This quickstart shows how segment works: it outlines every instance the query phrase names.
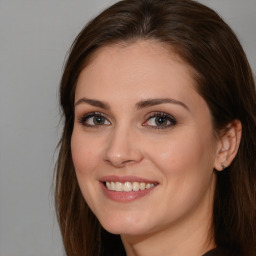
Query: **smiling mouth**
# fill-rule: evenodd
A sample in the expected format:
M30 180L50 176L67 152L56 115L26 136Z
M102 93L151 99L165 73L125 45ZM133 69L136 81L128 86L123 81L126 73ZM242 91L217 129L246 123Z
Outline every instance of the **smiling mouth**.
M154 183L136 182L132 182L126 181L128 182L123 182L105 181L107 182L103 182L103 183L107 189L111 191L122 192L130 192L134 191L135 192L139 191L148 190L156 186L158 184Z

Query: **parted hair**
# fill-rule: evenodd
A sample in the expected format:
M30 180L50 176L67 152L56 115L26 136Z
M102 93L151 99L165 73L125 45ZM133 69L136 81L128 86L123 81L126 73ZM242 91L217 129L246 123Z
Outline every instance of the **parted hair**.
M74 122L74 98L77 80L80 73L86 66L93 53L103 46L119 43L133 43L139 40L151 40L163 43L164 47L169 47L187 63L193 68L197 92L204 98L210 110L214 129L218 131L234 120L240 120L242 127L242 136L240 146L236 157L226 171L216 173L217 177L215 192L212 228L217 247L224 248L231 255L254 256L256 251L256 105L256 97L254 77L245 54L236 36L231 29L215 11L201 4L191 0L123 0L108 8L87 24L77 37L72 45L65 64L60 86L60 104L63 115L63 132L59 144L59 154L55 170L55 203L57 216L67 256L81 256L126 255L119 236L110 234L102 228L99 222L89 208L82 195L76 177L71 155L71 138Z

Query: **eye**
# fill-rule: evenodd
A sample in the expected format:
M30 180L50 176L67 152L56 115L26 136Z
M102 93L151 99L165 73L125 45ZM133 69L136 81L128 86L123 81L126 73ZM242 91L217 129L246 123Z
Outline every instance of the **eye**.
M143 126L149 126L153 128L160 129L168 128L176 124L177 122L175 118L168 114L163 112L154 112L156 113L151 113L149 118L148 116L147 120L143 123Z
M106 118L103 114L99 113L90 113L85 115L80 118L79 117L79 121L82 125L90 127L95 126L100 126L109 125L111 124Z

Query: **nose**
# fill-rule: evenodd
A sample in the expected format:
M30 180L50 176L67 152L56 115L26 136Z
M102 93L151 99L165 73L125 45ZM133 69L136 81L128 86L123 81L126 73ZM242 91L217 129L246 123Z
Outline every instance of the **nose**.
M119 127L120 128L116 128L112 131L111 135L108 140L108 144L105 151L104 157L104 161L108 163L117 168L121 168L124 167L129 164L133 164L138 163L143 159L143 155L141 149L140 151L141 145L140 146L139 143L138 136L135 135L136 132L131 130L131 129Z

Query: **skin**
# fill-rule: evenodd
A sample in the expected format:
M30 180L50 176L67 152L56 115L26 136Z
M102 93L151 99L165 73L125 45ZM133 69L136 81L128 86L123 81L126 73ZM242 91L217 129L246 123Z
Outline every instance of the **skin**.
M75 96L75 120L71 143L72 156L78 181L84 198L105 229L116 234L120 234L128 256L137 255L144 256L159 255L198 256L215 247L211 229L214 190L216 181L216 175L213 171L214 168L221 170L221 163L227 160L227 150L231 148L228 143L230 139L224 141L216 136L212 126L210 112L205 100L196 92L192 68L182 61L179 57L167 50L159 43L151 41L140 41L125 45L113 45L99 49L81 73L78 80ZM147 195L138 199L126 202L119 202L109 199L103 192L99 179L107 175L125 176L130 175L157 181L158 185ZM168 122L163 129L156 121L160 120L153 116L155 112L167 113L176 119L176 123ZM154 105L137 107L139 102L151 99L166 99L167 97L175 101ZM92 117L86 119L84 116L92 112L102 113L104 116L102 125L95 125ZM94 106L92 102L80 100L84 98L96 100L107 104L107 109L100 105Z

